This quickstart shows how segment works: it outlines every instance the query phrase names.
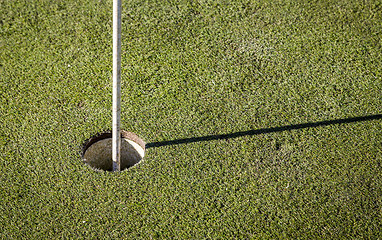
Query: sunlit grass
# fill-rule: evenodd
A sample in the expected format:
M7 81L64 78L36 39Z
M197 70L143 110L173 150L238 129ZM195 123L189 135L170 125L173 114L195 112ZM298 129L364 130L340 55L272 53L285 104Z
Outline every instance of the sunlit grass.
M149 144L182 139L195 139L181 144L151 144L141 164L120 173L95 172L81 162L81 146L90 137L111 128L112 0L90 1L0 0L0 153L0 238L87 238L139 238L182 239L335 238L381 238L382 176L382 123L380 119L333 124L207 140L204 136L218 136L254 130L382 114L381 2L375 1L213 1L123 1L122 28L122 125L124 129L135 132Z

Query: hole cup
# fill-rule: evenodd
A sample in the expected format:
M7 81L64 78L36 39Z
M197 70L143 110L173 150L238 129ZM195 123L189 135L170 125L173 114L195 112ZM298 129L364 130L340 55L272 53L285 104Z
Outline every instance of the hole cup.
M112 136L111 132L104 132L97 135L87 140L83 146L82 157L83 161L88 165L96 170L112 171ZM139 163L143 159L145 152L145 142L134 133L121 130L121 144L120 157L121 171L129 168Z

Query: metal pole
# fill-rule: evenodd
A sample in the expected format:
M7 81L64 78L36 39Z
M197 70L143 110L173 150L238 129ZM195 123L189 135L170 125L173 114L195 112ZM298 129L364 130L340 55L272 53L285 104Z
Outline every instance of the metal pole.
M114 0L113 3L113 117L112 140L112 153L113 167L113 171L120 171L120 152L121 144L120 121L120 116L121 108L120 104L121 92L120 82L121 78L121 0Z

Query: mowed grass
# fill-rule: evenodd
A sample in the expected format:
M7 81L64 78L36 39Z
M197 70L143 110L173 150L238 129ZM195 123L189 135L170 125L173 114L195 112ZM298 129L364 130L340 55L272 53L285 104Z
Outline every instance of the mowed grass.
M188 138L196 140L185 144L149 145L143 162L121 173L97 172L81 162L81 145L92 135L111 129L112 0L0 0L0 152L0 239L110 238L157 239L309 239L322 238L341 239L382 238L382 82L382 3L378 0L299 0L295 1L239 0L123 1L122 26L122 124L123 129L135 132L148 143L153 143ZM203 141L201 137L371 115L380 116L374 120L328 125Z

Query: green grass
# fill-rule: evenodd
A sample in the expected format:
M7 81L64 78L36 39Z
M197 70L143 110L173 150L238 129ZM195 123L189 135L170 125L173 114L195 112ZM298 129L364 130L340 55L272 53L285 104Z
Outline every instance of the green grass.
M314 238L349 239L382 239L382 123L380 119L244 136L240 137L148 148L143 163L120 173L95 172L81 162L81 146L90 136L111 128L112 0L0 0L0 237L4 239L110 238L211 239L310 239ZM382 49L381 0L327 0L272 1L268 0L183 0L179 1L151 0L127 0L123 2L122 43L122 124L124 129L137 133L148 143L233 133L243 131L362 116L382 114Z

